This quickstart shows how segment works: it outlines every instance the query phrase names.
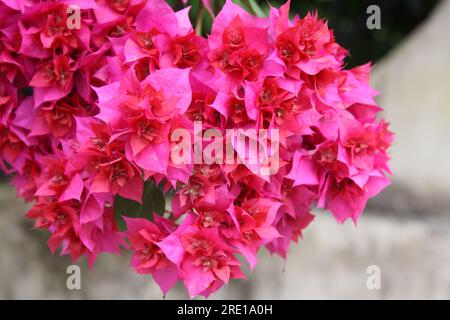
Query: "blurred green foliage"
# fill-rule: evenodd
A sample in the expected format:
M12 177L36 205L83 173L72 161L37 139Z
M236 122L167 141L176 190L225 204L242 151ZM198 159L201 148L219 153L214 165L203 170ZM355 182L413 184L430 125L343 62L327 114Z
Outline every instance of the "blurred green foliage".
M160 215L164 215L165 205L165 198L162 191L162 186L158 186L151 180L145 181L142 197L142 202L141 204L117 195L115 198L114 203L115 219L120 230L125 230L126 228L125 222L122 218L122 216L137 218L145 218L149 220L153 220L153 213Z

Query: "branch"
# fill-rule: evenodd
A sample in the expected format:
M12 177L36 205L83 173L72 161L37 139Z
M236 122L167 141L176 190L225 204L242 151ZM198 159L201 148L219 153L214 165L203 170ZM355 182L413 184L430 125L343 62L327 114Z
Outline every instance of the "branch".
M202 34L203 23L204 9L203 5L201 5L199 9L198 16L196 22L196 26L195 28L197 35L201 36Z

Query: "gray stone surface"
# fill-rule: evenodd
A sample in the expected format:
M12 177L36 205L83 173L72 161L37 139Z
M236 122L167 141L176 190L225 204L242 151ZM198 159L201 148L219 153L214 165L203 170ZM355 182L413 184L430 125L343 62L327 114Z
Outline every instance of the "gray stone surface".
M381 94L377 102L386 110L384 115L391 124L391 129L397 135L391 151L394 180L399 188L391 190L394 194L385 194L382 202L401 210L415 210L419 212L425 210L442 211L450 207L450 152L449 144L450 138L450 32L450 0L443 0L425 22L415 30L379 64L375 68L372 82Z
M308 228L299 244L292 247L290 258L286 262L263 251L260 255L260 263L247 281L234 281L210 298L241 299L326 299L330 298L343 299L383 299L450 298L450 226L447 220L414 220L404 221L393 216L380 216L373 212L367 212L356 227L350 222L339 226L327 213L319 212L316 221ZM137 275L128 266L130 256L100 256L93 271L89 271L84 261L80 261L81 273L81 290L67 290L66 285L66 267L72 263L67 257L52 256L45 244L46 235L42 232L31 229L30 223L23 216L27 209L20 200L16 200L10 187L2 185L0 189L0 298L27 299L31 298L54 299L73 299L77 298L96 299L122 299L126 298L147 299L162 299L162 295L150 277ZM369 265L378 265L381 270L381 290L369 290L366 285L367 277L366 270ZM184 289L180 285L168 294L167 299L187 298Z

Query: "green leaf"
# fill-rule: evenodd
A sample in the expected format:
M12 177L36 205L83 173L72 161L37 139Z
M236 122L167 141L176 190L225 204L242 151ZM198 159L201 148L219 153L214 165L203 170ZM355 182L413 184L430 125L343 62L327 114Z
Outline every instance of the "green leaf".
M198 0L193 0L195 1L190 1L189 4L191 7L191 8L189 12L189 16L192 24L195 28L195 24L197 20L200 7L200 1Z
M120 196L116 195L114 201L114 207L115 219L118 227L120 231L126 230L126 226L125 222L121 216L133 217L137 217L140 208L140 204L134 201L124 198Z
M251 13L253 13L256 15L260 17L264 17L265 15L264 11L261 8L255 0L233 0L235 3L239 5L243 8Z
M259 17L264 17L265 15L264 11L261 8L255 0L248 0L246 1L250 4L249 5L255 14Z
M163 189L159 187L154 183L152 182L149 187L146 195L144 195L144 204L149 203L152 205L152 211L158 214L159 215L163 215L165 210L165 197L162 191L160 190Z
M142 205L137 202L127 199L117 195L115 197L114 206L115 218L120 230L125 230L126 226L122 216L137 218L144 218L152 220L154 213L161 215L164 215L165 205L165 198L163 193L152 180L145 181L142 199Z
M247 11L251 12L249 11L251 11L251 7L250 9L245 3L244 4L245 0L233 0L234 3L240 6Z

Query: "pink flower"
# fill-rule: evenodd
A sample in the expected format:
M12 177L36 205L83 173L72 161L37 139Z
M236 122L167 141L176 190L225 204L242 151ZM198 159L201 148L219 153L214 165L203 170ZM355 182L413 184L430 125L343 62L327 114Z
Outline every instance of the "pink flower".
M50 58L56 51L61 54L65 54L73 48L82 48L87 49L89 40L90 31L84 19L80 25L82 29L68 29L67 24L68 16L67 5L63 3L46 2L36 4L32 6L26 6L24 12L21 16L19 27L22 38L22 42L19 52L27 56L35 58Z
M2 125L0 125L0 157L6 161L13 166L18 166L20 161L22 161L26 146L25 142L21 139L21 135L20 130L11 126L9 128Z
M189 106L191 98L191 91L188 78L189 70L183 71L169 68L160 70L152 74L140 83L133 73L129 71L127 80L120 83L116 83L96 89L100 99L101 112L99 118L112 124L116 138L125 140L126 157L133 161L141 168L153 173L166 174L169 156L168 130L172 119L178 114L183 114ZM123 92L117 94L119 99L110 96L110 92L117 88Z
M177 37L173 39L170 45L170 50L167 54L169 59L172 61L170 65L180 68L190 68L196 66L200 61L203 57L202 51L205 51L205 40L192 32L186 35ZM161 58L165 60L165 57Z
M336 43L332 30L315 13L289 19L289 1L277 9L271 8L268 18L255 17L229 0L215 18L210 1L201 1L213 19L211 34L206 38L195 33L190 21L188 7L176 12L163 0L111 1L107 0L21 1L3 0L0 6L0 168L10 174L18 195L34 203L27 216L35 220L35 227L49 230L49 250L71 255L74 260L85 255L91 267L99 253L119 253L126 237L132 254L131 265L137 273L150 274L165 294L181 279L190 296L208 296L233 279L244 278L237 255L244 257L252 271L257 265L257 255L262 247L286 259L292 241L296 242L313 219L313 207L328 209L340 224L349 218L356 222L369 199L389 185L389 148L394 138L385 120L378 120L379 107L374 99L377 93L370 85L370 63L346 71L343 61L348 52ZM187 147L182 153L193 158L195 138L210 128L230 139L230 129L241 129L249 140L260 143L266 136L258 130L268 129L267 142L278 145L277 152L265 148L264 155L278 155L277 169L268 176L260 173L261 163L243 162L251 157L249 145L223 142L237 155L233 163L178 163L170 155L179 145L172 135L184 129ZM126 231L120 233L116 223L117 205L124 200L142 204L140 219L125 217ZM80 7L80 28L68 28L69 5ZM144 212L150 196L159 197L161 193L172 203L165 207L152 198L155 212ZM144 184L159 187L155 194L144 193ZM272 138L270 130L278 130L278 139ZM214 157L210 153L202 158L209 160ZM202 141L202 147L210 146L208 141ZM200 131L193 126L201 121ZM129 216L136 212L118 212Z
M244 80L253 81L257 80L260 72L264 67L265 60L269 52L267 23L263 20L252 16L240 7L228 0L222 10L214 21L211 34L208 39L210 52L209 59L216 68L222 72L230 76L234 80Z
M272 225L275 219L278 210L281 204L273 201L262 199L253 199L243 203L241 206L235 206L231 213L232 217L237 224L237 228L240 235L238 239L231 242L236 246L249 262L251 269L255 267L257 262L256 253L259 247L272 241L272 240L281 237L276 228Z
M271 11L271 18L276 39L276 47L278 56L284 63L287 69L287 73L291 76L295 78L299 77L301 71L307 74L314 75L326 68L339 69L345 56L346 51L337 44L335 42L333 33L328 28L325 22L319 19L317 13L313 15L309 13L307 16L292 23L288 21L288 16L286 12L289 8L289 1L278 11L274 10Z
M175 264L168 259L158 244L161 241L176 229L175 224L171 221L154 215L154 224L146 219L136 218L124 218L126 222L128 230L126 236L130 243L130 248L133 252L131 265L138 273L145 274L151 274L162 290L166 294L179 278L177 269Z
M229 279L236 278L243 278L244 276L240 268L240 264L234 256L234 250L219 238L218 231L216 228L212 228L200 230L194 227L187 226L177 237L175 242L176 250L181 252L182 261L172 260L180 269L183 280L190 296L193 297L200 295L208 296L213 292L220 288L224 283L228 283ZM168 244L172 243L165 240L162 245L164 250L172 250Z

